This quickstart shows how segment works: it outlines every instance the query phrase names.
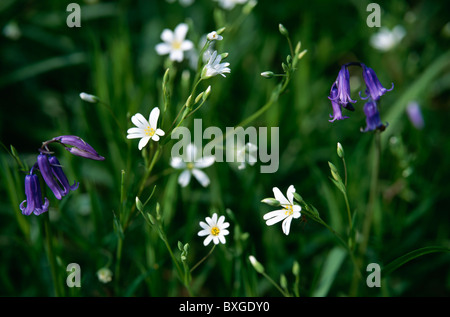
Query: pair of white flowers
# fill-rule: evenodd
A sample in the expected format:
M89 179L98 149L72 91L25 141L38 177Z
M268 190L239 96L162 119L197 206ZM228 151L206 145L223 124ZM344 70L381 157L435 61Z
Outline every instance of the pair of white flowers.
M188 25L185 23L181 23L175 27L174 31L165 28L161 34L162 43L157 44L155 48L159 55L169 55L169 60L180 62L184 59L184 52L194 49L194 45L192 41L186 39L186 35L188 31ZM202 73L202 78L204 79L215 76L219 74L225 77L224 73L230 73L229 63L221 63L221 61L226 54L219 54L215 50L209 57L207 64L204 67ZM208 33L206 37L208 41L218 41L224 38L215 31Z
M290 231L290 227L292 220L300 217L301 206L294 203L294 197L295 189L293 185L290 185L287 191L287 198L282 194L278 187L274 187L273 190L275 200L278 201L282 209L277 210L266 213L263 218L268 226L275 224L282 221L282 229L284 234L288 235ZM229 228L229 223L225 222L225 218L223 215L219 217L215 212L211 217L206 217L206 222L199 222L202 230L198 232L198 236L205 236L204 245L207 246L212 240L216 245L221 243L226 244L225 235L229 235L229 231L225 228Z

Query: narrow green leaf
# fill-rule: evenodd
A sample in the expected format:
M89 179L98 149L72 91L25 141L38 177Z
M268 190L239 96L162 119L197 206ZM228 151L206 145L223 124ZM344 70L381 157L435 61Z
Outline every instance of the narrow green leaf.
M430 247L419 248L421 249L414 250L398 258L391 262L382 269L382 273L384 277L385 276L391 273L399 267L416 258L430 253L439 252L450 252L450 249L445 247L437 246L428 246Z
M331 250L326 259L322 270L319 282L316 288L312 294L313 297L323 297L327 295L334 281L346 255L346 251L340 247L336 247Z

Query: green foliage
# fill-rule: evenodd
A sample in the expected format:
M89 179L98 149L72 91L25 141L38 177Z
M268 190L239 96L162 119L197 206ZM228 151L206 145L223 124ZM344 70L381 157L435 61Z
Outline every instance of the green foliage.
M3 97L0 112L0 243L2 251L0 270L0 295L7 296L434 296L450 295L449 184L450 166L449 115L450 67L448 45L450 34L445 1L412 3L402 0L380 2L382 27L404 26L406 34L401 43L385 53L374 49L369 40L379 29L366 26L366 3L357 1L281 2L262 1L240 5L229 11L221 9L216 1L198 0L185 8L177 1L81 1L81 28L67 28L66 2L54 0L26 2L10 0L0 3L0 91ZM259 173L260 162L241 170L221 161L204 170L212 181L206 189L193 180L183 189L177 182L179 171L170 166L171 134L177 124L191 128L194 119L202 118L204 127L279 127L279 170L272 174ZM102 163L75 157L63 149L54 148L70 181L80 181L80 187L59 201L46 192L51 208L44 216L23 216L18 206L25 199L23 177L35 161L40 143L57 135L79 135L106 158ZM330 123L331 104L327 96L342 64L359 60L375 70L385 88L394 82L394 89L382 97L380 119L389 125L380 135L378 157L373 134L359 132L365 121L360 100L346 120ZM227 52L232 73L199 81L202 61L172 62L154 51L164 28L172 29L182 21L189 25L188 37L200 53L202 36L216 29L224 38L214 44L219 53ZM147 117L156 105L162 110L159 123L167 135L159 143L151 142L140 152L135 141L126 138L131 116L138 112ZM301 207L302 218L293 220L289 236L284 235L279 225L267 226L262 215L280 208L271 191L275 186L285 193L290 184L296 187L294 198ZM198 223L215 212L225 216L230 225L226 244L204 247ZM420 103L426 126L419 131L411 124L405 111L411 100ZM365 280L368 263L381 263L382 288L367 288ZM66 287L68 263L78 263L81 268L81 289ZM351 74L354 100L364 88L358 73ZM100 282L96 272L105 267L112 271L112 282ZM98 96L99 102L90 104L79 97L81 91ZM379 166L375 183L372 167ZM257 259L256 269L249 259L251 255Z

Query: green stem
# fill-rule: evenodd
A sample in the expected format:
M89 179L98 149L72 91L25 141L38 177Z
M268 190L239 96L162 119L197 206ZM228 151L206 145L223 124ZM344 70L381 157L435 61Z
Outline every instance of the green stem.
M276 287L279 292L285 297L291 297L290 294L286 293L271 277L264 272L260 273L272 284Z
M190 273L191 273L203 262L211 255L214 250L216 246L215 243L214 245L208 253L207 255L206 255L191 268Z
M51 227L50 225L49 212L46 212L46 214L44 218L45 222L44 221L46 239L47 251L47 255L50 265L52 278L56 297L60 297L62 294L58 282L58 278L57 269L54 252L52 240Z
M115 278L116 295L119 295L120 285L119 286L120 274L120 270L122 253L123 245L123 240L120 236L118 239L118 240L116 252L116 256L115 275L114 280Z
M362 235L363 233L363 239L359 249L361 256L365 254L367 247L371 228L377 195L378 195L378 188L379 170L381 150L380 132L377 130L375 134L375 141L374 139L375 152L373 160L373 164L371 180L370 194L367 209L365 221L364 220Z
M354 269L359 271L362 266L364 257L367 249L373 217L377 195L378 195L378 186L380 158L381 152L381 140L380 131L377 130L375 133L374 144L374 153L371 179L371 183L368 203L364 221L362 231L362 241L360 245L358 250L359 256L357 260L357 267ZM354 274L352 283L350 291L350 296L355 296L358 292L359 285L356 274Z

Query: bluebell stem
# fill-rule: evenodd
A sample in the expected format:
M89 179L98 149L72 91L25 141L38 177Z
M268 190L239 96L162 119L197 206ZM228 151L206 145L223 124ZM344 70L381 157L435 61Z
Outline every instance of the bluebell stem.
M49 206L49 202L46 197L42 201L42 195L38 176L33 173L33 169L31 169L30 174L26 175L25 180L25 189L26 199L20 204L20 208L23 214L28 216L32 213L39 215L44 212L48 211ZM24 206L26 202L26 207Z
M394 86L393 82L390 89L388 89L384 88L381 84L374 70L364 64L361 63L361 67L363 68L363 73L362 71L364 82L365 80L366 88L366 93L367 97L365 98L361 97L362 99L366 99L370 97L373 101L378 101L380 97L386 93L387 91L391 91L394 87Z
M375 101L371 100L365 104L363 109L366 116L366 126L365 130L361 129L361 132L375 131L376 130L384 131L386 127L381 121L379 112L377 107L377 103Z
M69 151L71 154L82 157L94 160L104 160L105 158L99 155L92 146L91 146L78 136L70 135L65 135L56 137L49 141L45 142L43 146L49 143L54 142L58 142L66 146L65 149Z

